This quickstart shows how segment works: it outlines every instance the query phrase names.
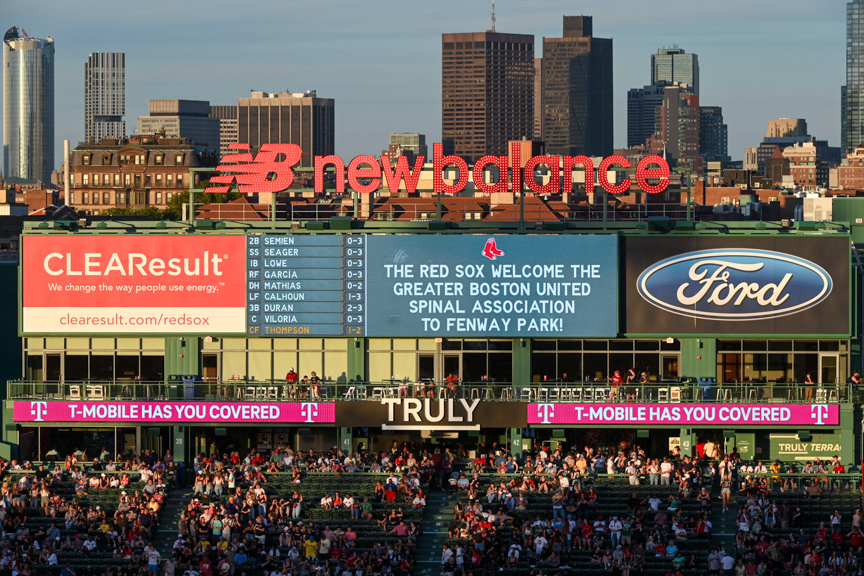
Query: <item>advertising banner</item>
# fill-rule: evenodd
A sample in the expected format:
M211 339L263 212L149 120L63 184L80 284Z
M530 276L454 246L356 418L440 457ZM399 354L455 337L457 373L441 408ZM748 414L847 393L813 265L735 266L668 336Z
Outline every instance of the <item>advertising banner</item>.
M665 425L698 426L705 425L768 426L787 425L814 426L835 426L839 424L839 404L721 404L695 405L630 404L618 405L545 403L532 403L527 406L528 424L622 425Z
M69 235L65 236L24 236L23 241L22 283L23 305L22 333L129 333L136 334L221 333L245 333L245 236L217 236Z
M796 334L845 336L849 334L849 278L850 244L848 237L798 237L786 236L732 238L704 237L624 238L625 264L622 279L624 284L622 310L626 310L622 329L629 334L655 334L665 336L680 334Z
M486 402L475 399L438 399L384 398L377 402L372 401L364 402L336 402L336 421L339 426L364 427L380 427L384 430L478 431L482 428L527 428L525 404L518 402Z
M366 303L373 312L366 317L367 335L398 337L612 337L617 334L618 240L616 236L539 235L535 236L495 235L390 235L369 237L366 255L367 288Z
M116 402L16 401L13 410L15 422L100 422L161 424L174 423L244 423L254 425L265 425L273 423L301 423L305 424L324 423L335 423L334 403L302 402L277 403L211 402L147 402L125 401Z
M770 457L780 459L784 461L794 460L803 461L819 458L828 460L833 456L842 454L842 434L838 433L824 434L817 434L807 441L800 440L796 433L778 433L769 435L770 445Z

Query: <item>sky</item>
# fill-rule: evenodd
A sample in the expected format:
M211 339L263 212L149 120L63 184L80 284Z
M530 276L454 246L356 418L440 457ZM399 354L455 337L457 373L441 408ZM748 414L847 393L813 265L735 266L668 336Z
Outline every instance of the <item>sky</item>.
M349 158L359 154L381 154L392 131L426 133L428 144L441 141L441 33L483 31L490 27L491 0L152 0L145 2L94 0L0 0L0 27L20 26L34 37L55 39L55 164L62 164L62 140L71 139L73 148L84 136L84 65L90 52L126 52L127 132L136 129L138 116L146 116L148 99L207 99L213 104L233 104L254 89L271 92L317 90L318 95L336 100L336 154ZM729 152L733 159L743 159L745 147L759 145L770 117L806 118L810 134L840 146L840 88L845 82L845 1L839 0L598 0L591 1L496 0L497 31L535 35L536 56L542 56L542 38L562 36L562 14L593 15L595 36L614 39L614 146L626 146L626 90L650 83L650 55L660 47L675 45L699 56L701 105L722 106L729 136Z

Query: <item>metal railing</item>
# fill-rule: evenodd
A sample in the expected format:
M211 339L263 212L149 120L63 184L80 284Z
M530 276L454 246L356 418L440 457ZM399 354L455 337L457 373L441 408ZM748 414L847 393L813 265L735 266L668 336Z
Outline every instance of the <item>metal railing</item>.
M526 384L503 382L461 382L450 384L438 384L392 380L373 382L341 382L323 381L317 386L300 383L288 383L285 379L265 380L222 380L116 381L91 379L75 381L41 381L17 380L8 382L6 399L74 400L78 401L129 400L248 401L286 402L291 401L375 401L385 398L462 398L489 401L554 402L567 403L785 403L798 404L851 403L858 402L857 393L850 384L742 383L705 384L685 382L666 382L616 386L601 382L537 382Z

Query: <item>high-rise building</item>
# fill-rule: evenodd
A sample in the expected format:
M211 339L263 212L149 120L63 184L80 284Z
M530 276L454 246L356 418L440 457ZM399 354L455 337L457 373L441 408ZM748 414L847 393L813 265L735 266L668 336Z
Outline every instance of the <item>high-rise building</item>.
M612 39L597 38L593 36L592 16L563 16L563 38L543 38L543 104L544 110L543 137L548 155L570 155L609 156L613 150L613 78Z
M632 147L643 145L647 139L655 135L655 116L657 108L661 106L665 95L665 87L670 83L660 82L659 83L641 88L633 88L628 91L627 146Z
M717 106L700 106L699 111L700 118L699 123L699 151L700 155L710 160L729 161L728 150L728 129L723 117L722 108Z
M843 109L841 113L841 131L843 139L841 143L841 149L844 154L851 152L864 143L864 0L853 0L847 4L846 68L846 85L841 88L841 94L844 98Z
M85 65L85 141L99 142L104 138L126 138L126 127L123 118L125 114L125 53L116 53L99 52L90 54Z
M24 30L13 26L5 33L3 43L3 146L4 157L3 172L5 177L15 177L49 183L54 165L54 41L49 35L45 40L29 37Z
M237 153L229 150L228 146L233 143L238 143L238 109L236 105L210 105L210 118L218 118L220 122L220 157L228 154Z
M335 154L335 99L319 98L315 91L296 93L272 93L253 91L250 98L238 98L238 142L257 147L265 143L297 144L303 149L299 167L313 167L314 157Z
M507 141L533 137L534 111L534 35L500 33L488 31L476 33L442 34L442 140L445 153L463 157L470 164L486 154L507 155Z
M688 54L682 48L659 48L657 54L651 54L651 83L655 84L659 82L686 84L691 87L691 92L695 95L699 96L699 71L698 56L694 54Z
M187 143L217 151L220 149L220 124L219 119L210 117L210 105L208 101L181 100L149 100L149 116L138 118L138 134L150 134L163 133L167 137L180 137L185 138Z
M411 158L422 156L429 158L425 135L417 133L391 133L389 140L390 145L398 145L405 154Z
M666 157L672 165L678 166L689 167L698 174L701 168L699 144L700 140L699 123L700 119L699 98L690 92L687 86L677 84L665 87L665 96L662 104L656 114L656 137L663 143Z
M543 103L543 58L534 58L534 117L533 140L543 141L543 112L544 108Z
M765 138L776 138L799 137L808 135L807 123L805 119L779 118L774 119L769 119Z

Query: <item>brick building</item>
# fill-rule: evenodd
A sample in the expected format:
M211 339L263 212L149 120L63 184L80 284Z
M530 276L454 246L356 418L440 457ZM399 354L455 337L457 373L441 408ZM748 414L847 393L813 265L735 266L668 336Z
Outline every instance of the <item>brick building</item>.
M859 146L854 149L854 151L847 154L846 159L847 165L840 166L838 169L838 186L843 189L860 190L864 189L864 146Z
M125 140L103 138L99 144L80 143L71 154L70 195L66 205L94 214L103 213L111 208L139 210L151 206L161 210L166 208L173 195L189 189L190 168L215 166L218 160L216 153L187 144L185 138L167 138L157 134L133 136Z
M828 166L820 160L817 147L814 143L808 142L787 147L783 151L783 157L789 161L789 172L792 176L796 186L810 187L827 186L828 182Z

